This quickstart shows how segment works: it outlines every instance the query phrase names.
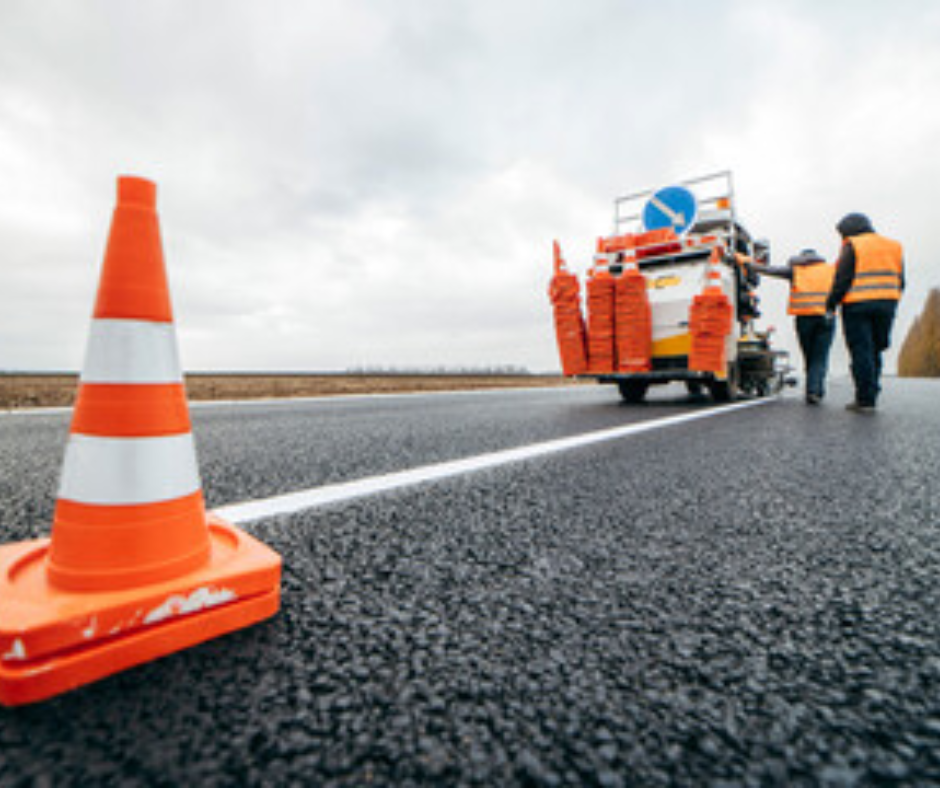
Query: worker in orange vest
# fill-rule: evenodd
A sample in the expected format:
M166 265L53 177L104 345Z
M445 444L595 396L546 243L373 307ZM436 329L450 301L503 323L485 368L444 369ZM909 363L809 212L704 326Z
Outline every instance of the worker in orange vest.
M824 397L829 355L834 335L835 321L834 316L827 313L826 305L836 270L835 265L827 262L814 249L805 249L798 255L789 259L786 267L774 267L755 262L754 267L759 273L790 280L791 286L788 313L795 317L795 326L804 360L806 383L805 395L807 404L818 405Z
M851 369L856 391L855 400L846 406L848 410L863 413L874 412L881 389L882 354L890 345L891 332L900 298L905 286L903 251L900 243L876 233L868 217L857 212L845 216L835 227L844 240L832 289L827 300L827 313L832 314L841 303L844 336L851 356Z

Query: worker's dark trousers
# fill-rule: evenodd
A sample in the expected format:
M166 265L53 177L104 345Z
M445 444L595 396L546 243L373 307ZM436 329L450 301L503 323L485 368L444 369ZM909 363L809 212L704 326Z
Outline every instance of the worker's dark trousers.
M856 403L865 406L875 406L881 388L882 354L890 345L890 338L898 302L889 300L878 300L843 305L842 314L844 336L851 356L851 368L856 390Z
M834 334L835 320L827 320L824 316L796 316L796 328L804 360L806 379L806 394L821 397L825 396L825 383L828 367L829 354Z

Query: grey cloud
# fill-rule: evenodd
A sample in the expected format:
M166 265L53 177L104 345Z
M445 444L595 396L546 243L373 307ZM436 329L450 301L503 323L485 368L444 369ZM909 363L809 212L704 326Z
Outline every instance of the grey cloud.
M936 174L929 134L938 127L932 100L940 62L934 52L940 18L929 2L881 3L639 2L596 0L580 3L401 0L131 3L99 0L84 2L6 2L0 10L0 303L0 367L76 367L112 205L114 175L129 170L155 178L186 363L197 368L340 368L357 364L518 363L541 369L557 365L545 298L551 239L559 236L574 264L584 267L596 235L609 232L610 200L616 193L727 165L737 170L742 208L756 231L771 236L780 254L807 245L832 248L832 221L857 204L910 243L915 293L931 279L924 262L940 254L923 186ZM892 103L904 127L878 122L870 101ZM768 313L783 328L782 295L767 289Z

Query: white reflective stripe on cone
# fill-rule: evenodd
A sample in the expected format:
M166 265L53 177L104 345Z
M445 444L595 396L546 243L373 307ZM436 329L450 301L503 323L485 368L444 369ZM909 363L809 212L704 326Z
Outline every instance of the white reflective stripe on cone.
M176 383L182 381L174 324L148 321L112 319L96 319L92 321L81 380L86 383Z
M58 498L86 504L121 505L151 503L184 497L201 489L192 433L181 435L141 438L111 438L74 434L70 436L66 449Z

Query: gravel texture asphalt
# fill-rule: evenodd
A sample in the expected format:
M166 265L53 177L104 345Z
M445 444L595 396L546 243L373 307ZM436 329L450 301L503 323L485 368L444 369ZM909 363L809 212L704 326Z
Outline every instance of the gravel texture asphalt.
M535 442L682 412L691 406L686 397L672 395L640 409L618 408L613 387L565 389L324 399L314 401L241 403L230 405L198 405L191 409L207 504L217 506L464 457ZM0 416L0 533L8 540L47 534L70 419L69 413L12 413Z
M825 785L940 785L940 414L937 383L890 380L883 410L873 417L845 413L846 387L834 385L831 404L809 409L796 398L555 456L251 525L251 530L284 555L283 611L273 620L39 705L0 711L0 784L132 784ZM681 398L644 407L620 407L610 388L580 392L499 395L347 405L328 415L318 405L274 405L241 410L194 412L209 500L221 503L680 412L700 406ZM53 481L65 431L64 417L0 422L2 536L10 540L46 529Z

